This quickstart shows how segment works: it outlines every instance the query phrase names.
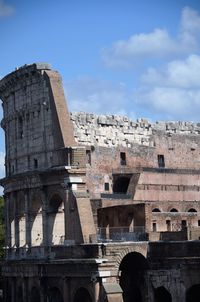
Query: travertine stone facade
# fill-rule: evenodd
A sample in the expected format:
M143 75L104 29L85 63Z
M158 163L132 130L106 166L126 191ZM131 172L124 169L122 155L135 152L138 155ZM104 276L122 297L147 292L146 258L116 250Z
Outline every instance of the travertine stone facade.
M0 97L3 103L4 116L1 124L5 132L6 152L6 177L0 181L4 188L4 193L6 212L6 258L2 266L2 273L4 285L4 302L142 302L164 301L183 302L199 301L200 283L200 143L200 124L187 122L163 122L151 123L144 119L134 122L125 117L115 116L100 116L84 113L69 113L66 105L60 76L58 72L52 70L49 64L39 63L20 67L0 81Z

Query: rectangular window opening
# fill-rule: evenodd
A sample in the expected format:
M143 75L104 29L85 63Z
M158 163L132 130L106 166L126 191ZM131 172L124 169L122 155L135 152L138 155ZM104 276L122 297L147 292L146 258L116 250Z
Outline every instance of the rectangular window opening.
M109 191L109 183L105 183L104 185L104 189L105 191Z
M164 155L158 155L157 159L158 157L158 167L160 168L164 168L165 166L165 164Z
M170 220L166 220L167 231L169 231L170 233L171 229L171 221Z
M154 221L153 226L153 232L156 232L157 230L157 225Z
M91 150L86 150L86 163L91 165Z
M37 169L38 167L38 160L36 159L34 159L34 168Z
M124 152L120 152L120 164L122 165L126 165L126 153Z

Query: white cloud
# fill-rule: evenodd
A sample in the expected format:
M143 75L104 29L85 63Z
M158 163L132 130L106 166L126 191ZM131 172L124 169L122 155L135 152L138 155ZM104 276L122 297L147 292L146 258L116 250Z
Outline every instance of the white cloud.
M200 17L196 11L188 7L185 7L182 12L178 35L176 38L171 37L167 30L156 28L153 32L136 34L132 36L127 40L121 40L114 42L110 48L104 48L102 52L102 56L103 60L108 67L120 66L123 67L132 67L140 61L144 61L145 59L158 58L166 58L182 55L188 54L192 52L195 52L200 49L200 35L199 31L200 25Z
M3 17L9 16L14 13L14 7L10 5L6 4L4 0L0 0L0 18Z
M150 68L141 78L140 86L136 94L139 106L145 106L151 114L156 114L165 118L174 120L178 119L182 120L186 120L190 119L198 121L199 120L200 104L200 56L194 55L190 55L186 60L175 60L167 64L161 69Z
M127 115L127 108L130 101L129 97L129 93L124 83L119 83L115 84L109 81L98 79L93 79L89 77L82 77L67 83L66 82L65 89L67 97L69 103L70 111L80 111L91 112L99 114L112 114ZM132 113L133 117L134 115L133 111Z

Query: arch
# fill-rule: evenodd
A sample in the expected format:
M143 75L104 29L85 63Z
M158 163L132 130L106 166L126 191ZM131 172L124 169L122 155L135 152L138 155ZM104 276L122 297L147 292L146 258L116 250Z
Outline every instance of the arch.
M172 300L171 294L169 292L165 287L161 286L162 287L159 287L155 289L154 288L154 292L155 302L171 302Z
M121 194L127 193L128 188L130 180L130 176L119 176L119 178L118 176L114 182L113 187L113 193L123 193Z
M154 212L161 212L159 208L155 208L151 211Z
M120 265L122 261L125 257L127 255L131 253L135 253L135 252L140 254L146 258L147 256L147 251L148 247L147 244L141 244L143 245L127 248L123 249L119 256L117 258L116 262L118 270L119 270Z
M42 225L43 227L42 214L42 202L40 194L34 194L31 200L31 203L29 208L30 220L31 241L31 243L32 246L37 246L42 244L43 238L43 230Z
M191 208L187 211L191 213L196 213L198 211L196 209L192 208Z
M22 286L19 286L17 290L17 302L23 302L23 291Z
M173 208L169 211L174 213L177 212L179 211L175 208Z
M30 302L40 302L41 300L40 296L40 292L38 288L36 287L32 287L30 297Z
M123 301L126 302L133 301L138 302L142 302L143 300L143 294L145 290L145 271L148 267L148 263L146 258L141 254L136 252L132 252L128 254L123 258L119 268L120 272L119 281L121 287L123 291Z
M92 299L87 289L83 287L80 287L76 292L74 296L73 302L92 302Z
M64 209L64 205L63 201L61 197L58 193L54 193L49 201L49 205L48 212L49 212L48 219L48 224L49 238L50 244L56 245L61 244L64 239L65 235L65 224Z
M63 297L60 291L57 287L53 287L49 289L48 294L48 302L64 302Z
M196 284L192 286L187 290L186 295L186 302L195 302L200 301L200 284Z

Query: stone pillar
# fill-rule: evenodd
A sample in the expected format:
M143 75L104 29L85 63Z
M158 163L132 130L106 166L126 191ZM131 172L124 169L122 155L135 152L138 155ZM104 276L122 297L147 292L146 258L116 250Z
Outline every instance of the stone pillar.
M70 301L70 278L68 277L64 277L63 280L63 300L66 301Z
M65 240L70 239L71 239L71 231L70 224L71 226L69 219L70 221L70 189L68 185L64 185L65 192L64 209L64 218L65 222L64 220L65 230Z
M15 246L18 247L19 247L19 219L17 211L17 204L16 206L18 195L17 197L17 192L14 192L13 197L13 202L14 218L14 224L15 240Z
M27 190L26 189L24 193L25 201L25 219L26 235L26 245L27 247L31 247L31 237L30 220L30 215L29 211L30 205L29 206L30 201L29 196L29 191Z
M43 229L42 227L43 232L42 237L43 235L43 246L47 247L49 244L48 226L48 200L47 196L46 187L42 187L40 191L41 191L42 203L42 217Z
M29 301L28 288L28 278L24 278L22 279L22 283L23 297L23 302L28 302Z
M41 302L47 302L47 287L46 280L45 278L41 278L40 281L40 292Z
M10 288L11 292L11 302L16 302L16 279L14 278L12 278L11 285L11 290Z
M6 245L9 249L11 246L11 233L10 216L10 210L11 198L11 194L7 195L8 194L4 195L5 204L6 216L5 214L6 224L5 222L6 228Z

